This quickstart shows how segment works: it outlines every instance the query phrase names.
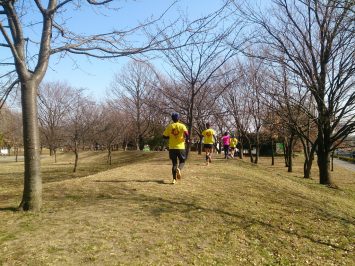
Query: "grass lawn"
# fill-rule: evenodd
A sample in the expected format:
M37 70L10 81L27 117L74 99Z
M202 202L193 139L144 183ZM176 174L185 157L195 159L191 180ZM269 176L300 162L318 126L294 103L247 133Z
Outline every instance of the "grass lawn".
M323 265L355 265L355 172L338 168L333 173L333 179L340 189L332 189L318 184L316 163L314 167L314 179L306 180L302 178L302 159L296 159L294 173L287 173L281 158L277 158L277 164L271 167L269 158L262 158L259 165L254 165L245 160L223 160L221 155L216 155L212 164L206 168L203 162L204 156L192 153L182 172L184 177L174 185L171 184L171 166L167 152L114 152L113 167L106 166L104 153L84 152L80 158L78 173L72 174L72 154L59 154L57 163L47 156L42 159L43 183L43 208L40 213L20 212L15 210L21 200L23 163L0 162L0 265Z

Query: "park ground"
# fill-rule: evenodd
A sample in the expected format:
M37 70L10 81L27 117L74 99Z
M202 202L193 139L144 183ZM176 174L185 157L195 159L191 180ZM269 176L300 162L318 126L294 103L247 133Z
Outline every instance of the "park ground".
M106 165L104 153L85 153L81 154L78 174L71 173L73 156L68 154L59 155L57 163L47 155L42 160L43 182L43 209L38 213L16 211L21 199L23 162L0 161L0 265L323 265L355 265L355 172L338 166L332 174L338 189L331 188L318 184L316 164L312 179L302 179L302 158L296 158L294 172L288 173L281 158L277 158L275 167L270 165L270 158L262 158L259 165L250 164L247 159L223 160L219 154L210 166L206 167L203 162L203 156L192 153L183 171L183 178L174 185L171 184L171 166L167 152L115 152L112 168Z

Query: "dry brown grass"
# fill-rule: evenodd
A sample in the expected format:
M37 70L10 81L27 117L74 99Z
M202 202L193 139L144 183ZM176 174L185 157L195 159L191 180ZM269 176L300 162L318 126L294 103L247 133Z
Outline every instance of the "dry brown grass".
M332 189L319 185L317 180L303 180L301 172L302 165L298 159L294 173L287 173L280 157L276 166L270 166L270 159L262 159L259 165L253 165L246 161L217 159L207 168L203 163L203 156L192 154L183 172L183 180L171 186L171 166L166 152L156 153L115 153L116 166L123 166L93 175L67 179L63 177L57 182L52 179L44 184L44 205L41 213L26 213L13 211L20 199L21 186L14 183L10 188L2 187L0 191L0 264L7 265L197 265L353 265L355 260L354 254L355 216L355 173L337 168L333 178L340 189ZM85 169L89 169L101 161L88 153L86 160L90 162ZM0 173L5 173L2 166Z

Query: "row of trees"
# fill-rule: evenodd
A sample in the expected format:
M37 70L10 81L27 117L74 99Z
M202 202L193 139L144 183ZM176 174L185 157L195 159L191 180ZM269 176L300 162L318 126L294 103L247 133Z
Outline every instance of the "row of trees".
M242 6L240 1L226 0L221 9L210 15L192 22L185 19L181 24L158 26L155 20L134 29L143 29L148 41L146 45L136 48L121 42L125 32L114 31L103 35L78 36L66 30L63 23L58 23L55 19L58 14L65 15L63 7L75 1L65 1L61 3L51 0L46 8L36 1L35 9L41 14L42 32L38 53L28 61L28 55L25 50L28 39L24 37L19 12L24 6L11 1L0 1L0 5L8 23L8 28L0 25L5 42L3 46L9 48L14 60L16 77L20 83L5 81L4 100L15 83L21 85L22 108L25 155L25 188L21 207L26 210L38 210L41 205L41 187L39 151L40 145L38 117L48 142L52 142L60 131L46 128L50 123L55 128L55 122L51 121L45 107L51 105L51 99L64 97L65 87L60 83L56 97L51 96L52 90L45 91L45 84L39 94L37 89L45 74L51 55L60 52L81 54L102 58L118 57L152 51L160 51L169 71L163 74L146 62L129 64L113 81L108 101L99 108L91 101L85 98L80 90L69 90L72 95L65 103L73 112L58 111L57 115L63 114L64 123L70 123L72 149L77 151L80 140L89 130L96 127L96 132L111 131L112 137L124 139L122 132L133 127L135 146L140 147L148 135L159 135L161 126L167 123L166 117L173 111L179 111L193 138L201 138L204 122L211 121L220 132L233 128L237 129L246 147L256 144L257 156L252 161L257 163L261 136L269 136L271 141L282 137L286 142L288 171L292 171L292 151L296 140L300 140L304 148L305 158L305 177L309 177L314 155L316 152L321 184L332 184L329 168L330 155L345 138L355 130L354 53L354 36L353 25L354 3L340 0L304 1L274 0L272 11L259 10L246 2ZM86 1L90 5L108 5L111 1ZM146 27L153 24L157 27L154 34ZM58 145L52 143L50 148L55 152ZM115 125L121 130L120 134L115 133ZM36 58L38 63L29 64ZM253 132L253 141L249 138ZM94 123L101 120L103 124ZM37 105L38 94L40 101Z

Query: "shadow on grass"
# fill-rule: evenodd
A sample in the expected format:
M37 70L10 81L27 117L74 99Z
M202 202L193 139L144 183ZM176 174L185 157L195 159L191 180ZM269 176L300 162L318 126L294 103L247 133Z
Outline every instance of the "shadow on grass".
M163 180L96 180L93 182L104 183L127 183L131 182L144 183L154 183L166 185L167 184L171 184L171 182L167 182Z
M330 242L326 240L319 239L318 237L305 234L301 232L297 232L296 230L292 230L267 222L261 220L236 213L234 213L224 210L213 208L207 208L194 203L180 202L175 201L171 200L162 199L161 197L153 197L140 194L135 194L135 198L131 200L150 202L154 204L158 203L159 207L156 208L152 206L150 209L151 215L159 216L164 213L173 212L177 210L182 213L189 213L195 211L209 213L223 217L235 218L239 221L234 220L233 224L234 222L239 227L247 231L254 225L258 225L265 228L270 232L275 232L275 234L280 231L288 235L309 240L311 242L347 252L351 252L351 249L344 247L339 246ZM353 225L353 222L343 218L342 221Z
M0 207L0 212L18 212L21 210L17 207Z

